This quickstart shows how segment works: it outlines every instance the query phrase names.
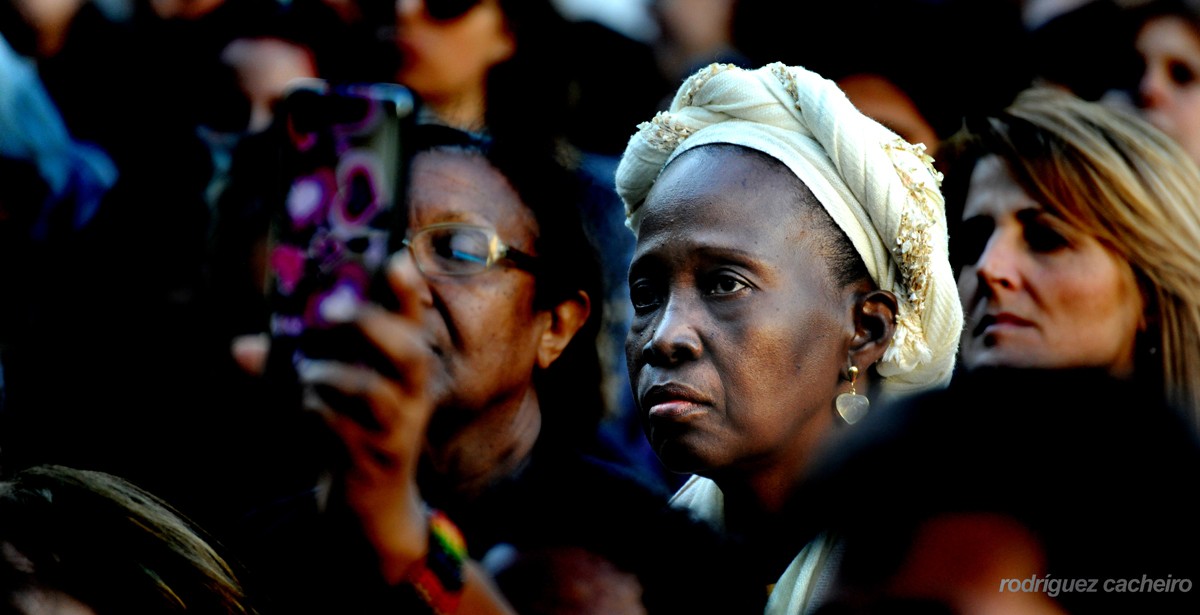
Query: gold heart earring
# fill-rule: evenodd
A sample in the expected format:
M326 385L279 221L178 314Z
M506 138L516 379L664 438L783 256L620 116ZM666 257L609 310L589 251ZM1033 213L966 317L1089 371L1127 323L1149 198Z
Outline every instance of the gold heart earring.
M838 395L835 401L836 409L842 420L851 425L855 424L867 414L870 403L868 398L856 392L855 385L859 370L856 366L850 365L849 370L850 392Z

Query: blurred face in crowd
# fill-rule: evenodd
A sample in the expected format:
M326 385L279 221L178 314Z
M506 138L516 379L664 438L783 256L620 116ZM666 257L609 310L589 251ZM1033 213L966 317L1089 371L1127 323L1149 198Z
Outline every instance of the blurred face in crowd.
M1193 159L1200 162L1200 34L1186 18L1175 16L1163 16L1150 19L1141 27L1136 40L1136 48L1146 64L1140 84L1140 100L1147 119L1180 143Z
M980 159L972 174L964 209L961 234L955 240L963 268L957 281L967 320L962 340L962 359L966 367L995 366L1059 368L1100 367L1119 377L1132 374L1136 333L1143 327L1143 300L1130 263L1091 236L1071 226L1028 196L1017 182L1007 164L995 155Z
M971 615L986 615L992 613L1021 613L1025 615L1061 615L1067 612L1043 591L998 591L1000 580L1045 577L1045 552L1038 537L1012 517L992 512L968 513L942 513L923 520L909 536L900 530L895 531L910 539L885 546L890 550L901 544L900 552L881 556L879 544L867 545L861 540L847 543L843 563L824 603L816 611L817 615L909 613ZM894 559L900 563L897 569L881 574L877 570L864 575L858 569L861 563Z
M160 17L168 19L176 18L191 19L196 19L214 10L224 4L225 0L151 0L149 3L151 7Z
M805 187L781 164L740 148L707 146L685 152L667 166L648 194L629 277L634 316L625 347L630 376L651 446L669 469L713 477L723 472L743 475L762 470L797 468L832 427L832 403L848 360L845 332L852 329L853 293L834 283L821 250L822 232L807 228L810 216L799 201Z
M928 151L933 151L939 142L936 132L916 106L913 100L895 84L881 75L864 73L851 75L842 78L837 81L838 86L861 112L887 127L912 144L920 143L925 145Z
M17 609L15 615L95 615L96 611L87 605L65 593L49 589L36 589L18 592L13 598L13 605Z
M663 37L679 47L679 51L688 59L693 60L721 50L725 47L732 47L731 33L734 5L733 0L656 0L651 7L659 25L663 32Z
M402 57L396 80L414 89L421 97L435 106L452 103L465 96L482 98L488 70L493 66L511 57L515 49L515 43L506 23L498 0L396 0L396 42Z

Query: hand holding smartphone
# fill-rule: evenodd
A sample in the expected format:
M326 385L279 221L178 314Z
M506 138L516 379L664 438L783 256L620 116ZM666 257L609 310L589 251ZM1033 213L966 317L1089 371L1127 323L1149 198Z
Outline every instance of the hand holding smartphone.
M305 357L328 357L337 354L335 330L355 317L358 306L370 296L371 288L389 255L401 246L408 215L404 207L409 153L406 142L415 121L417 100L406 87L385 83L336 85L320 80L299 80L290 89L280 107L280 166L285 193L279 199L269 247L272 346L267 370L284 368L290 373Z

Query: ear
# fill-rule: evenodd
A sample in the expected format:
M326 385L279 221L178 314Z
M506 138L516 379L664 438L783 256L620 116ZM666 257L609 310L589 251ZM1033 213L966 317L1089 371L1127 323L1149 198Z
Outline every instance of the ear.
M855 331L850 343L849 351L854 365L858 365L863 372L881 358L890 344L896 329L896 316L898 312L898 302L895 295L889 291L875 289L859 294L856 299L853 315Z
M1159 307L1154 285L1145 275L1135 270L1136 283L1142 308L1137 327L1139 334L1155 329L1159 324L1161 311Z
M590 299L584 291L578 291L575 295L559 303L546 312L550 320L542 332L537 351L537 363L539 368L546 369L559 357L578 331L586 322L590 313Z

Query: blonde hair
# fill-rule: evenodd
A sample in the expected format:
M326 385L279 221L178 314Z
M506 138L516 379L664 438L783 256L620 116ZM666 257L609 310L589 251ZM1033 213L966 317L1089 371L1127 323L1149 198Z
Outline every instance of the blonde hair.
M1033 88L1022 92L1004 112L977 123L970 121L948 144L952 158L969 166L982 157L993 153L1005 160L1026 192L1052 213L1094 237L1129 263L1137 278L1146 304L1147 330L1139 344L1135 378L1159 378L1166 399L1187 413L1195 425L1200 425L1200 169L1174 140L1131 113L1083 100L1064 91L1050 88ZM961 203L952 193L965 190L969 169L956 168L946 186L948 198Z
M159 498L121 478L101 472L49 465L27 468L0 484L0 612L23 592L47 590L66 593L99 612L195 613L209 615L252 615L253 610L233 569L206 539L204 531Z

